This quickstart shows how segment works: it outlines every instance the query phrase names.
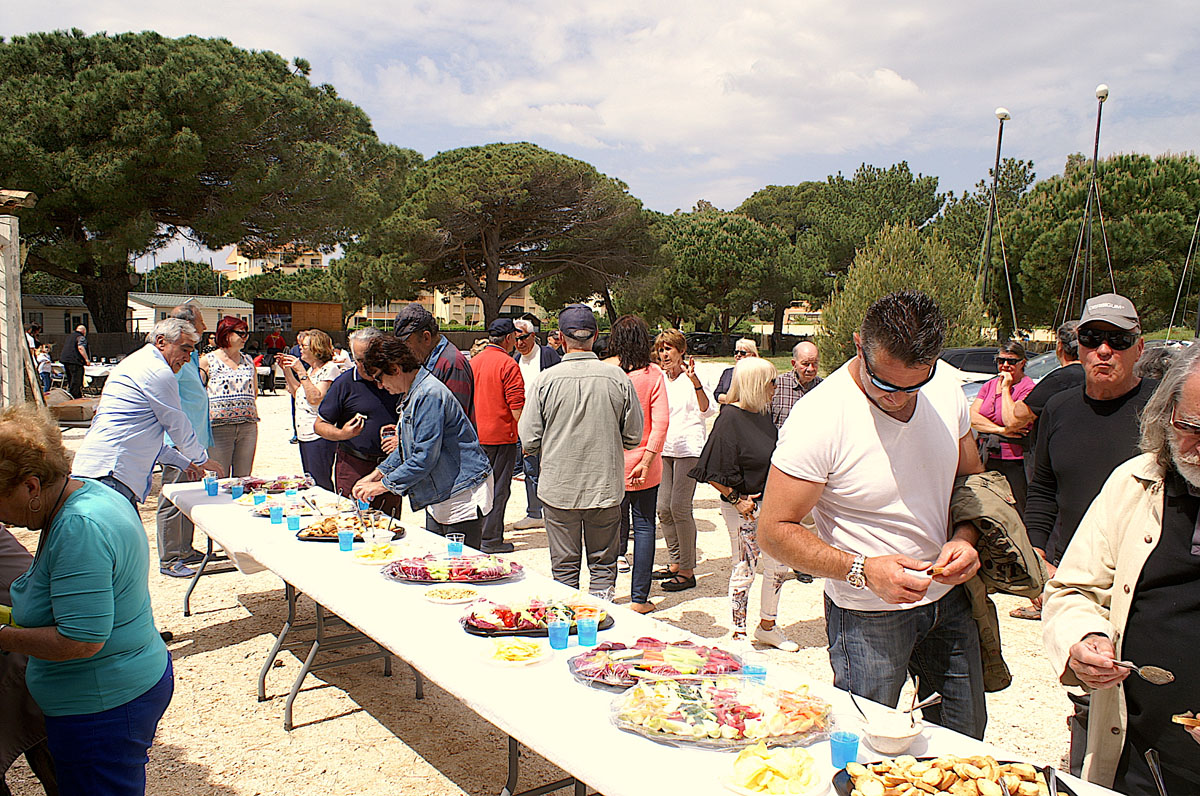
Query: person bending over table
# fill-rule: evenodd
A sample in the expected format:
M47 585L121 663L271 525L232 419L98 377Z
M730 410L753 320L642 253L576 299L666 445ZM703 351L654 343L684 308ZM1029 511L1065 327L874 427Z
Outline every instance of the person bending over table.
M482 520L492 507L493 481L489 463L471 423L454 394L422 364L403 341L391 335L372 339L366 351L365 370L376 384L393 394L404 394L399 405L399 447L352 488L353 497L366 501L386 491L408 496L413 510L427 509L426 528L436 534L462 533L468 546L479 550L482 543Z
M0 522L41 532L37 552L30 569L11 584L13 625L0 624L0 652L14 652L29 656L25 682L44 714L48 746L54 759L60 794L140 794L145 792L147 753L173 692L173 671L168 651L155 627L148 587L149 552L147 538L135 509L125 497L99 481L69 477L69 459L55 421L46 413L22 406L0 411Z

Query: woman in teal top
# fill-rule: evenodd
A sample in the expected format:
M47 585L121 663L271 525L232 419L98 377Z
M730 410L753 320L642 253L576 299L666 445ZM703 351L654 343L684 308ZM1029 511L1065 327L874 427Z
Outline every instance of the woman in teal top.
M147 752L174 688L170 657L154 625L148 588L148 540L137 513L123 496L95 480L69 478L69 462L56 423L45 414L23 406L0 411L0 522L41 532L33 566L12 584L12 625L0 624L0 651L27 654L26 685L45 715L47 738L62 794L144 794Z

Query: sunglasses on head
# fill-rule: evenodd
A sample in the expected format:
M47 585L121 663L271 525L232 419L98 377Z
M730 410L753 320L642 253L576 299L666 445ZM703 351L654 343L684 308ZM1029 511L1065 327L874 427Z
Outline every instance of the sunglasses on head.
M863 361L868 376L872 384L877 388L885 392L891 393L902 392L908 394L915 393L931 381L935 374L937 361L935 360L930 369L928 376L917 384L905 387L892 384L877 377L872 370L869 361L864 352L860 348L859 353Z
M1176 419L1176 409L1173 406L1170 423L1173 428L1180 433L1195 437L1200 435L1200 425Z
M1090 328L1078 329L1078 343L1085 348L1095 349L1106 342L1113 351L1122 351L1130 348L1138 340L1138 333L1120 330L1109 330Z
M1020 363L1021 359L1017 357L1004 357L998 356L994 358L997 365L1016 365Z

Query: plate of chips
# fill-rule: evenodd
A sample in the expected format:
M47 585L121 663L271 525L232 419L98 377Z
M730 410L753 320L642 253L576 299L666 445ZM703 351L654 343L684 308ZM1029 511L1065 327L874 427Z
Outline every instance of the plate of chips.
M492 648L486 657L489 662L495 665L507 667L521 667L535 665L549 659L553 656L553 652L546 644L524 638L497 638L492 640Z

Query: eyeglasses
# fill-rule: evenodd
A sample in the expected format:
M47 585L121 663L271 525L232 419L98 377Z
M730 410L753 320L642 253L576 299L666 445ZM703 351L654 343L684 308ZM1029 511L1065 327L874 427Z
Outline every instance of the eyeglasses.
M736 358L740 358L749 356L753 356L749 351L735 350L733 356Z
M378 386L382 386L381 380L383 375L382 371L376 371L372 374L368 374L368 378L374 383Z
M867 358L860 348L859 353L863 361L866 371L871 382L875 387L885 392L891 393L902 392L908 394L915 393L931 381L935 374L937 361L935 360L927 377L917 384L907 387L903 387L889 383L877 377L873 372Z
M533 336L533 333L527 333L523 334L518 334L515 340L523 341Z
M997 356L994 361L998 365L1011 365L1015 366L1021 362L1021 358L1011 357L1003 357Z
M1080 328L1078 332L1078 341L1080 345L1087 348L1094 349L1107 342L1110 348L1115 351L1127 350L1137 341L1138 337L1137 333L1120 330L1109 330L1090 328Z
M250 335L250 332L247 330L233 330L231 333L247 339Z
M1200 424L1192 423L1176 419L1176 410L1173 406L1170 423L1172 427L1177 431L1183 434L1195 437L1200 437Z

